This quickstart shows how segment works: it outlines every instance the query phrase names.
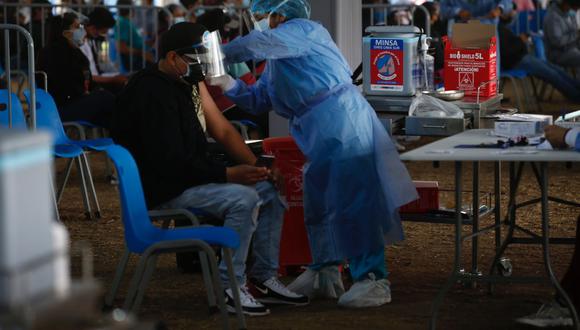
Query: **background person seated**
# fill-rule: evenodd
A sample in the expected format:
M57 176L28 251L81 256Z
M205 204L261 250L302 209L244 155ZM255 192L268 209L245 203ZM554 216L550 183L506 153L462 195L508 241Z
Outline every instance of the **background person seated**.
M501 51L500 58L502 69L508 70L513 69L526 71L533 76L551 84L555 88L570 100L576 102L580 102L580 80L573 78L561 68L551 63L541 60L534 56L528 53L528 41L529 37L525 33L517 37L509 28L514 12L513 13L502 17L498 30Z
M93 81L100 86L116 94L122 89L127 80L126 76L119 73L118 70L110 71L111 65L107 66L99 60L102 54L101 48L101 44L106 40L109 29L115 26L115 20L110 12L106 8L100 7L96 7L88 16L88 21L86 22L85 29L87 33L87 40L80 48L89 61L90 65L90 69Z
M49 29L49 38L47 46L41 52L38 65L39 70L45 71L48 76L48 91L54 99L60 114L61 120L66 121L84 120L105 128L109 127L115 100L114 95L107 91L95 89L90 72L89 61L79 48L85 41L85 32L76 14L67 13L62 16L52 17Z
M558 1L553 1L549 7L544 22L544 28L547 58L552 62L561 66L575 68L580 66L580 54L578 34L578 27L576 21L576 12L580 7L580 0L560 0Z
M144 44L143 38L131 20L132 11L128 8L124 7L119 9L119 15L117 25L114 30L115 34L115 39L117 43L119 51L121 55L121 62L125 70L132 71L137 71L154 62L153 54L147 48ZM133 6L133 0L118 0L116 5L123 6Z
M509 12L513 7L512 0L479 0L475 1L471 0L440 0L441 8L441 13L444 19L454 19L458 21L467 21L470 19L482 19L494 22L496 22L501 15Z

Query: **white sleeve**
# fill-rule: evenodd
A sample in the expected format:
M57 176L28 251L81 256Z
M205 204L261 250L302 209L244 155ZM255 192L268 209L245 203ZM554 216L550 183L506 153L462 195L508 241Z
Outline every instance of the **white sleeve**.
M568 131L565 137L565 141L567 145L573 148L576 147L577 139L580 134L580 127L576 127Z

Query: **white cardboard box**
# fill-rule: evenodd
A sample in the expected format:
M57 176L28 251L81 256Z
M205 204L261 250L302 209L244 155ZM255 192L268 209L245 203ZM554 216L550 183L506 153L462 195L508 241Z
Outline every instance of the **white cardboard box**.
M505 137L519 137L523 136L530 137L538 136L544 134L544 127L551 125L553 121L552 116L546 115L520 114L516 114L512 115L501 116L495 123L494 135Z

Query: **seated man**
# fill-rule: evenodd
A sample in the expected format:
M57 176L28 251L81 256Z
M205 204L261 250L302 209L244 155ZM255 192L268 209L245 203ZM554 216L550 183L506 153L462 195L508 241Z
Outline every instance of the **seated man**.
M549 303L542 305L537 313L515 320L521 323L543 328L548 327L573 326L573 322L569 311L565 306L562 297L556 296L555 300ZM577 221L576 242L571 263L560 284L563 289L569 297L574 305L577 313L580 313L580 239L580 216ZM577 151L580 151L580 128L568 129L556 126L548 126L545 130L546 138L554 148L573 148Z
M264 302L303 305L308 303L308 298L289 291L277 278L279 247L283 216L285 206L275 188L268 180L272 175L268 168L254 166L256 158L235 129L223 116L211 98L203 81L204 77L200 64L191 58L200 49L192 47L201 43L204 26L192 23L180 23L173 26L160 38L160 62L135 74L118 98L117 107L113 122L112 135L115 142L128 148L137 162L147 202L149 207L166 208L197 208L224 220L224 226L234 229L240 236L241 244L233 256L236 277L241 289L240 295L244 312L249 315L266 315L270 311L255 299L246 289L245 266L249 248L253 235L253 256L255 260L250 272L253 284L263 294L260 298ZM231 157L242 165L230 167L210 159L204 126L211 137L223 145ZM226 298L229 311L234 311L233 295L229 288L225 264L221 262L220 267L221 276L226 288Z
M549 7L544 20L544 28L547 56L550 61L561 66L574 68L580 66L580 54L578 32L578 27L576 21L576 12L580 7L580 0L562 0L560 1L553 1Z

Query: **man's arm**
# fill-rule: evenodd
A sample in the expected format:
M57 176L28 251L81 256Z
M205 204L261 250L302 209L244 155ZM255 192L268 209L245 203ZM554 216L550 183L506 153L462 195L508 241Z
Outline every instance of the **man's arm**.
M216 105L203 82L199 82L200 95L209 134L212 137L224 147L230 156L234 158L240 164L254 165L257 159L250 149L245 143L243 139L239 133L223 115Z
M546 138L554 148L565 148L570 147L574 148L578 151L580 151L580 128L568 129L554 125L550 125L545 128L545 134Z
M461 5L461 1L455 0L441 0L440 5L441 16L446 19L450 19L454 18L459 15L459 12L463 9Z

